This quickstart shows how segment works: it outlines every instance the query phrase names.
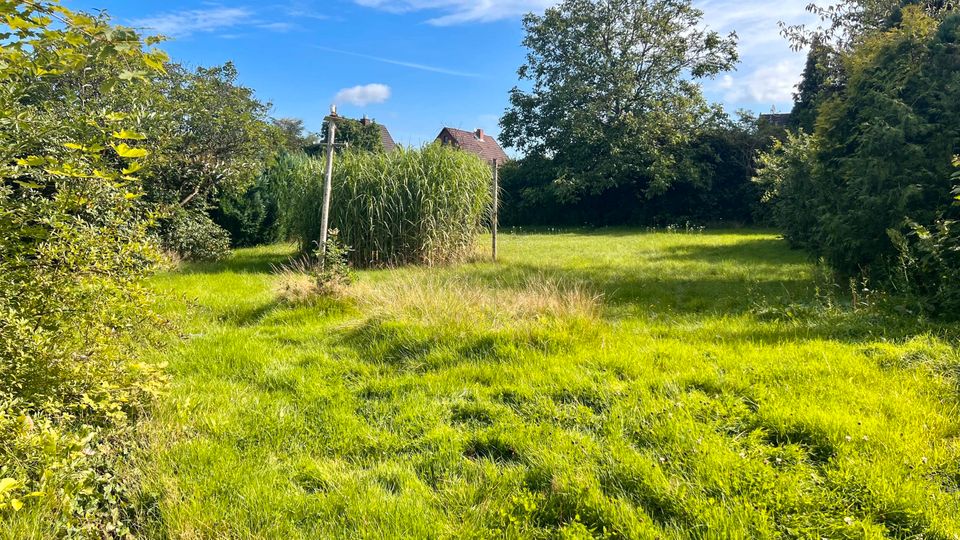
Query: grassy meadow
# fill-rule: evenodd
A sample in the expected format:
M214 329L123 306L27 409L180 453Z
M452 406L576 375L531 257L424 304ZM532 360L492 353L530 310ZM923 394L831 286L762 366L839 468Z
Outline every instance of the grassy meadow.
M147 426L139 501L151 538L679 538L841 537L960 538L960 416L957 411L960 358L952 329L919 328L898 319L827 305L804 254L791 250L773 233L749 230L683 233L601 230L502 235L500 264L479 261L454 267L362 271L338 297L298 301L296 278L273 270L295 251L286 245L240 250L226 262L187 265L151 280L181 335L161 353L173 381Z

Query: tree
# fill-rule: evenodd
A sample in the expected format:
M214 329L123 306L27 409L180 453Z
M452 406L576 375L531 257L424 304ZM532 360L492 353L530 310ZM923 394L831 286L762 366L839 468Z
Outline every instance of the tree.
M343 144L356 149L372 152L381 152L385 150L383 143L380 125L373 121L366 120L362 121L343 117L337 120L336 143ZM329 126L325 123L322 130L322 140L326 141Z
M270 106L257 100L252 90L237 84L237 70L229 61L222 66L199 68L192 72L178 65L168 65L169 76L163 80L163 113L166 119L163 154L166 158L148 179L147 188L152 200L168 206L205 208L223 194L242 194L254 181L278 149L280 137L277 129L270 124L268 117Z
M801 80L794 95L794 105L791 116L791 124L794 129L802 129L808 133L813 133L818 109L822 102L836 92L836 82L839 76L836 70L836 56L832 54L830 49L816 38L810 46Z
M900 24L889 30L870 35L845 60L848 79L844 93L822 105L818 122L819 151L816 157L823 172L815 177L820 195L819 227L816 235L818 251L844 276L866 271L883 278L896 252L885 231L901 228L907 216L922 224L931 224L939 209L949 204L951 160L960 150L960 82L956 74L960 64L958 17L940 23L917 6L904 9Z
M303 120L295 118L281 118L272 120L272 124L280 131L281 143L285 150L292 152L299 152L310 146L317 144L320 140L318 134L306 132Z
M737 118L731 118L719 109L701 122L688 144L677 150L678 167L696 181L674 182L661 192L647 196L638 193L635 185L627 183L606 190L598 195L583 195L573 201L565 194L568 187L566 178L558 178L552 160L543 156L531 155L508 164L501 169L501 183L503 206L502 223L513 225L608 225L631 224L666 225L690 222L699 224L725 222L750 223L763 218L760 188L750 180L754 174L757 151L769 147L776 136L783 136L781 128L758 122L755 117L741 112Z
M890 237L903 238L908 219L915 229L934 228L952 206L952 159L960 150L960 15L940 21L921 6L909 6L897 11L893 27L862 36L855 48L841 56L847 83L818 107L815 136L791 138L788 145L763 158L764 170L760 177L776 207L775 212L790 241L811 250L844 277L866 275L879 284L888 283L895 273L903 273L899 246Z
M531 156L548 157L567 188L565 194L571 200L630 184L634 192L652 194L662 191L687 172L680 168L680 150L690 141L702 119L711 113L695 81L731 69L737 60L735 34L724 36L702 28L702 12L692 6L689 0L565 0L542 15L530 14L524 18L527 59L518 72L520 79L531 83L530 91L515 87L510 94L510 106L501 120L502 142Z

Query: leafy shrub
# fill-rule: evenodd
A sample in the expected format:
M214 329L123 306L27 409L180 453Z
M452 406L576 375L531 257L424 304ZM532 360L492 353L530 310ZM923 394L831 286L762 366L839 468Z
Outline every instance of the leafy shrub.
M279 241L276 234L276 206L270 204L261 188L261 181L258 179L255 185L241 195L229 195L220 198L217 208L211 210L211 217L215 224L227 231L232 247L247 247Z
M249 190L241 196L228 196L221 198L219 206L213 213L213 220L228 231L234 246L250 246L271 243L286 240L289 236L289 224L284 211L287 203L282 199L293 185L306 181L296 175L309 174L321 174L322 171L310 167L316 164L302 152L282 152L260 176Z
M762 157L757 180L766 190L765 199L773 205L775 220L791 243L809 249L815 257L823 259L836 273L839 280L866 280L869 288L910 294L925 311L943 313L956 304L956 227L953 222L951 160L960 150L960 18L955 15L939 20L913 4L896 11L885 27L860 36L852 48L839 54L844 84L829 91L817 108L816 134L791 136Z
M909 224L909 232L904 234L894 230L890 231L891 237L900 251L900 272L892 277L901 291L917 301L922 311L940 316L954 319L960 316L960 227L956 220L940 219L930 228L911 222Z
M952 319L960 318L960 223L957 219L960 215L960 171L952 176L957 186L953 191L955 201L951 209L944 212L930 228L909 220L906 234L894 229L887 231L900 253L898 270L893 276L894 287L918 303L921 311ZM956 158L954 163L960 167L960 158Z
M295 304L309 302L320 296L340 295L353 281L353 275L347 258L349 247L342 245L338 239L338 230L329 230L326 250L316 249L313 253L304 254L290 262L280 266L280 277L278 281L279 296L286 301Z
M775 225L782 230L785 238L793 247L810 246L811 236L817 222L817 210L814 206L815 196L815 187L812 183L816 138L801 131L796 134L788 133L784 140L776 140L770 150L760 153L758 160L758 168L754 181L764 189L762 200L772 207L772 218Z
M333 228L328 234L326 248L315 252L318 262L315 273L316 279L321 292L325 293L334 292L350 284L353 279L348 260L350 248L342 244L339 239L339 231Z
M132 420L160 381L155 368L131 362L130 342L150 320L149 297L137 283L150 271L157 254L147 232L152 224L149 208L142 204L139 174L149 172L157 143L145 130L156 116L139 105L153 96L152 78L163 74L166 55L152 49L132 30L111 26L105 18L74 13L54 2L0 2L0 53L0 116L4 127L0 131L0 523L0 531L12 538L82 536L100 538L125 534L124 494L116 467L129 442Z
M330 226L339 230L340 239L351 248L348 258L353 265L361 267L408 264L443 264L462 260L472 252L475 239L488 213L492 198L490 168L474 155L434 143L419 150L402 149L389 153L371 153L348 150L336 156ZM289 195L291 231L305 249L319 239L323 186L322 160L301 160Z
M228 232L217 224L204 212L178 209L172 215L163 225L161 229L161 242L164 248L176 254L185 260L200 261L211 261L220 259L230 253L230 236Z
M900 229L906 217L929 227L950 203L951 158L960 150L960 80L957 75L960 65L960 17L952 17L939 24L915 6L904 9L898 26L871 36L846 59L849 78L845 92L821 106L817 124L818 145L812 179L816 222L810 234L813 250L843 275L852 276L865 272L877 282L886 281L897 264L898 250L887 234L887 229Z

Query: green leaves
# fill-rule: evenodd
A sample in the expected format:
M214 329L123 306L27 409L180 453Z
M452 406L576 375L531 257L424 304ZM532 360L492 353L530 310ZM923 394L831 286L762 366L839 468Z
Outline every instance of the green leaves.
M0 480L0 495L3 495L19 486L20 482L13 478L4 478Z
M169 57L165 52L155 49L144 55L143 58L144 63L149 67L162 74L167 74L165 64L169 61Z
M121 157L127 159L143 158L149 155L149 151L145 149L129 147L125 142L117 145L113 145L115 152Z
M138 80L147 81L147 76L146 78L147 72L140 70L123 70L118 76L119 80L126 81Z
M529 14L524 20L527 61L517 72L533 87L528 91L515 88L510 93L510 107L502 118L502 142L527 154L552 155L572 197L602 193L619 185L640 183L647 196L684 177L677 164L709 108L694 79L712 76L732 68L737 58L735 34L724 36L703 29L702 14L687 0L647 0L598 2L594 0L564 0L541 15Z
M5 17L6 24L12 29L16 31L21 30L28 30L37 28L39 25L26 19L13 15L9 15Z
M133 174L141 169L142 165L138 162L131 162L127 167L122 170L123 175L129 175Z
M47 158L42 157L38 156L28 156L27 158L23 158L17 159L17 164L20 166L27 166L32 167L41 166L47 164L48 162Z
M67 142L62 145L68 149L80 151L90 154L96 154L101 152L106 148L102 145L94 143L89 145L89 146L76 143Z
M11 496L9 493L23 486L21 482L13 478L4 478L0 480L0 511L9 506L14 512L18 511L23 507L23 503L18 499Z
M146 136L142 134L132 130L123 129L113 133L112 137L117 139L132 140L143 140L147 138Z
M0 431L4 455L0 474L0 528L17 537L26 530L13 513L30 514L27 520L41 524L44 537L66 537L92 530L123 538L130 535L120 508L126 497L108 456L124 453L112 431L127 427L125 415L141 400L140 385L147 379L141 371L131 375L126 350L116 346L151 317L138 284L156 259L154 244L146 235L154 218L151 205L132 202L146 192L132 174L148 166L146 140L156 141L165 121L156 65L166 59L162 52L147 49L134 30L112 27L107 16L76 13L51 0L0 0L0 187L0 397ZM95 396L93 408L82 404L79 395Z

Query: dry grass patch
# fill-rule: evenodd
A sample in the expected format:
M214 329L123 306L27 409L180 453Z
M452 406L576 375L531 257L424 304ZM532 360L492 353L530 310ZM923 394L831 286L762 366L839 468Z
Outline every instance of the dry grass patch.
M509 285L497 281L482 283L460 276L442 276L419 274L379 283L363 282L355 284L346 292L363 312L374 318L415 320L424 325L470 327L496 330L527 325L545 320L564 321L592 321L599 317L601 309L601 295L583 284L540 274Z
M295 305L306 304L316 299L320 294L320 288L315 277L309 274L285 268L279 271L274 287L275 293L279 299L285 303Z

